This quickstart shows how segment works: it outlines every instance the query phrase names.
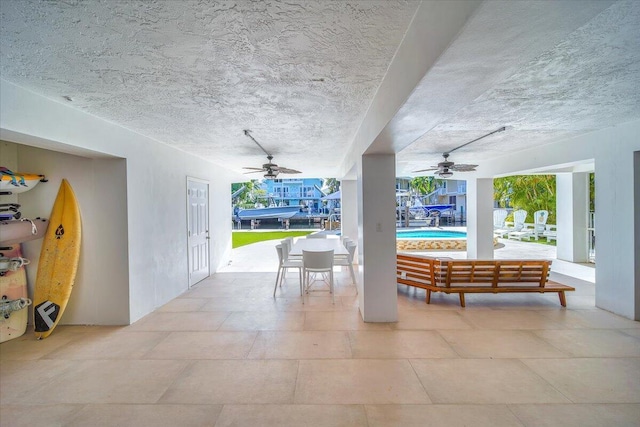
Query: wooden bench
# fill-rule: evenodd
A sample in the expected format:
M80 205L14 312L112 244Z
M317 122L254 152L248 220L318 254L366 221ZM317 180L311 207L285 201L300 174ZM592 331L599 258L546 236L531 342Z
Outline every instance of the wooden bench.
M426 289L426 303L430 304L431 292L458 293L461 306L465 307L464 293L474 293L557 292L562 306L566 307L565 291L575 291L575 288L548 280L551 260L476 260L436 258L397 253L397 283Z

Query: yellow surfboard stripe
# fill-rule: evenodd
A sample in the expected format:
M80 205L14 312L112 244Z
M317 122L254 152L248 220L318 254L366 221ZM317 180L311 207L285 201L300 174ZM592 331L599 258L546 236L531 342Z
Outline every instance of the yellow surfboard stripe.
M59 322L66 307L74 284L79 259L81 243L81 221L79 207L74 193L67 180L63 179L49 219L49 226L43 240L38 267L33 305L36 330L36 335L39 339L48 337Z

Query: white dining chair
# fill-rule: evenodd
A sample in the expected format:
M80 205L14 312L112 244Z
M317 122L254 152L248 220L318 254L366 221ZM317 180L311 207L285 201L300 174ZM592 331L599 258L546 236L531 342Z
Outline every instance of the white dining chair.
M327 238L327 235L323 233L315 233L305 236L308 238L318 238L322 239L323 238Z
M353 284L357 284L356 283L355 273L353 267L353 263L355 252L357 245L353 242L347 242L345 245L348 252L348 255L336 255L334 258L334 266L345 266L349 268L349 269ZM356 290L357 292L357 285Z
M288 270L292 268L298 269L300 291L300 295L303 296L303 280L302 275L303 265L302 261L298 260L289 260L285 255L285 248L281 245L276 245L276 249L278 254L279 264L274 288L273 297L275 298L276 289L279 285L281 287L285 275Z
M281 241L280 245L281 244L283 248L283 258L286 260L302 260L302 256L294 256L290 255L293 243L292 238L288 238L286 239Z
M329 286L329 291L332 295L332 301L335 305L334 278L333 274L334 258L334 250L320 251L309 251L303 250L303 276L304 290L308 295L311 285L316 281L326 281ZM315 279L317 274L321 274L323 278L322 280ZM311 280L313 274L314 281Z

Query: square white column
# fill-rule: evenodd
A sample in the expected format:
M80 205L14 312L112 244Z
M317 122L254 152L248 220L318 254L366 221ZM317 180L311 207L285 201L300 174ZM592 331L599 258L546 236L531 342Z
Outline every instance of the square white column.
M343 236L347 236L355 241L359 241L358 232L358 189L357 180L342 180L340 185L341 193L341 232Z
M557 251L557 259L573 262L588 262L588 230L589 194L588 173L559 173L556 177L556 185Z
M607 149L603 148L595 157L595 187L596 285L595 294L597 307L616 313L635 320L640 320L640 151L630 151L612 144ZM629 135L637 141L637 133Z
M467 180L467 258L472 259L493 259L493 200L494 196L493 185L493 179L489 178L483 178L481 179L473 179Z
M397 299L396 266L395 175L395 154L372 154L362 156L358 169L358 215L360 262L360 281L362 287L359 293L359 306L364 322L396 322L398 318Z

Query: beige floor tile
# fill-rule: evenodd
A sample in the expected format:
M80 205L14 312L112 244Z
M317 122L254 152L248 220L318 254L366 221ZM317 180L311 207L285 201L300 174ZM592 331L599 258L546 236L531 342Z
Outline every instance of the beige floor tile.
M391 324L391 329L413 330L456 329L471 329L472 327L458 312L438 310L436 311L422 311L415 310L409 311L399 312L398 321L396 324Z
M228 316L230 312L211 312L200 311L196 312L188 312L184 313L180 312L175 313L171 312L156 312L152 313L128 327L127 329L131 331L210 331L217 330Z
M359 299L358 295L349 295L345 296L338 296L335 298L340 300L342 305L346 310L350 310L352 309L357 311L359 307Z
M542 360L526 359L523 362L575 403L640 403L640 358L605 358L583 359L573 358L571 359L546 359Z
M279 331L283 331L302 330L305 322L305 313L301 312L283 312L279 311L269 312L232 312L219 328L220 331L266 331L270 330Z
M203 331L201 332L173 332L143 357L147 359L241 359L246 358L256 338L257 332L229 332Z
M464 319L474 325L474 327L482 329L500 330L507 329L557 329L561 328L561 324L542 314L538 311L522 310L507 310L502 309L498 310L486 310L476 311L466 310L460 314Z
M340 297L336 297L334 303L331 296L326 293L323 295L315 294L309 295L305 295L304 300L304 304L301 297L298 296L289 298L276 298L276 309L282 311L344 311L355 310L352 308L342 306L342 301Z
M69 426L68 422L84 405L34 405L16 404L6 405L2 404L0 407L0 425L10 427L32 427L37 426L56 427Z
M219 405L131 405L113 404L111 405L87 405L66 425L70 427L82 427L86 426L99 427L109 427L113 426L124 427L150 427L201 426L214 426L223 406Z
M214 361L197 361L176 380L161 399L161 403L210 404L240 404L293 403L293 398L298 367L298 361L276 360L218 360Z
M267 331L260 332L248 357L250 359L302 359L351 358L351 350L347 333L342 331Z
M506 405L433 405L366 405L366 412L370 427L465 427L469 426L480 427L521 427L522 425L511 412Z
M575 295L571 292L566 295L567 307L569 310L588 309L594 309L595 305L595 296Z
M564 396L519 361L512 359L460 359L456 360L438 359L411 360L412 365L430 397L434 403L461 404L493 404L516 403L548 403L569 402Z
M28 330L25 334L17 338L5 342L0 345L0 360L34 360L39 359L55 350L63 347L75 340L81 339L82 334L74 333L57 333L59 329L65 328L56 328L55 333L43 340L38 340L34 337L33 332Z
M628 328L636 328L640 329L640 322L631 320L605 311L592 308L588 310L580 310L576 309L568 310L561 310L550 312L544 312L543 315L555 321L562 321L563 328L578 328L582 329L586 328L601 329Z
M300 298L300 286L296 275L296 278L289 277L289 279L284 281L281 286L276 289L275 298ZM274 283L270 283L268 287L255 291L254 295L263 298L273 298L274 296L273 292L275 280Z
M66 359L70 360L87 359L138 359L142 357L150 350L167 337L168 332L130 332L120 329L114 329L111 333L87 334L81 339L72 342L60 349L52 352L43 357L49 359Z
M215 427L248 426L273 427L298 427L302 426L325 427L367 427L367 419L362 405L225 405Z
M22 404L28 399L30 403L33 403L32 398L34 392L54 380L69 374L75 370L78 362L65 360L33 360L20 361L9 360L5 361L0 361L0 403L3 405L11 403Z
M240 298L249 298L253 297L257 290L261 288L266 289L273 289L272 284L264 283L259 284L254 282L246 283L235 283L219 283L212 285L200 287L196 289L192 289L188 294L188 297L192 299L203 298L225 297Z
M44 404L59 403L155 403L174 380L179 376L186 366L186 362L180 361L134 360L91 360L89 361L76 361L73 370L57 377L31 393L30 402Z
M356 310L349 311L313 312L306 313L304 325L304 330L332 330L336 331L341 330L391 330L391 323L371 323L364 322L360 313Z
M208 298L206 304L201 309L201 311L210 312L252 311L274 311L278 309L278 299L268 298L255 298L238 296L236 297L216 297Z
M157 312L185 312L198 311L205 305L207 301L203 298L176 298L158 309Z
M439 332L449 345L463 358L548 358L566 357L567 355L537 336L532 331L490 330L443 330Z
M527 427L553 427L557 426L570 427L601 427L605 426L626 427L637 427L640 423L640 404L571 404L567 405L509 405L510 409L522 422Z
M454 358L458 357L456 353L437 331L423 331L404 330L400 331L351 331L349 336L354 359L370 358L385 359L390 358L394 359L403 358Z
M302 404L386 404L390 403L423 404L431 402L407 360L366 360L301 360L296 387L295 402Z
M620 332L630 336L635 337L640 339L640 328L637 328L633 329L621 329L619 330Z
M580 329L578 330L558 330L536 331L536 334L557 348L562 350L566 354L578 357L640 357L640 339L622 333L615 330L597 329Z

